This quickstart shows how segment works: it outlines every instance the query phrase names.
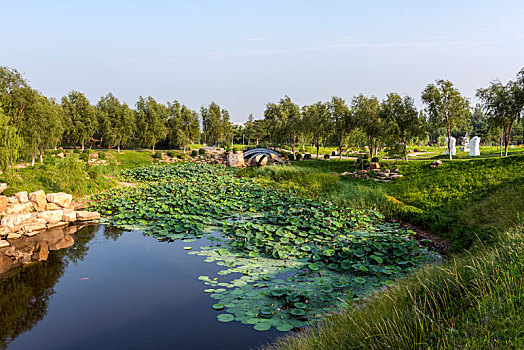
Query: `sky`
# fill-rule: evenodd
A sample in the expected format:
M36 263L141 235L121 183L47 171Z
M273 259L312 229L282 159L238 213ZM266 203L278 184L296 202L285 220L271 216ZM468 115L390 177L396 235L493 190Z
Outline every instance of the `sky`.
M122 101L134 105L139 96L151 96L162 103L177 100L195 110L214 101L230 112L232 121L246 121L250 113L261 119L267 102L276 102L286 94L301 106L340 96L348 102L357 94L374 95L381 99L391 92L413 96L419 108L421 91L437 79L448 79L474 103L475 91L496 79L507 82L524 66L524 1L401 0L377 1L285 1L218 0L210 1L110 1L60 1L0 0L0 64L21 71L31 86L47 96L60 98L72 90L82 91L94 105L100 97L111 92Z

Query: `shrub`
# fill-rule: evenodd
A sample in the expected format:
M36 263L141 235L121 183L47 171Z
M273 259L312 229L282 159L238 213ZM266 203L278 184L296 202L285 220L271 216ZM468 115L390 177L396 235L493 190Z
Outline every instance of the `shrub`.
M195 157L199 154L198 153L196 150L192 150L191 152L191 156L194 157Z
M74 148L73 153L81 153L81 150L79 149L75 149Z
M330 155L329 154L325 154L324 157L324 159L328 160L329 158L330 160Z
M84 149L83 153L88 154L90 154L94 152L90 149Z
M337 156L337 151L332 151L331 156Z
M64 151L65 150L61 147L57 149L57 155L59 153L63 153Z
M206 150L204 148L200 148L198 151L199 156L200 155L202 155L206 154Z
M312 157L310 153L306 153L304 156L304 159L307 160L311 159Z
M168 156L173 158L177 156L177 152L173 151L174 150L170 150L166 152L168 153L167 154Z
M373 157L371 160L371 162L375 162L378 163L380 161L378 157Z
M152 158L157 159L163 158L162 157L162 153L158 151L156 151L153 155L152 153Z
M303 148L302 148L298 151L301 153L305 153L307 151Z
M80 154L79 155L79 159L84 161L87 162L88 162L89 158L89 155L86 153L82 153Z
M184 153L180 153L176 155L177 158L182 159L186 159L187 157L188 156Z
M366 153L362 155L362 159L369 159L369 155Z
M291 153L287 155L287 157L290 161L294 161L295 160L295 156Z
M301 153L297 153L296 156L296 160L301 160L302 158L302 154Z
M236 153L240 150L236 147L233 147L232 152L234 153Z
M99 154L99 159L104 160L107 158L107 154L104 152L100 151L98 154Z

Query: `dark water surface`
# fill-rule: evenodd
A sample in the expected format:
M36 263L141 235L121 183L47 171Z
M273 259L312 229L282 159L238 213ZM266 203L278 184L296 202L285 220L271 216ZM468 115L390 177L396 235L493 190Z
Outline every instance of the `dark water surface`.
M243 325L239 322L221 323L216 320L217 312L210 307L216 302L203 292L206 287L197 277L201 275L214 276L220 268L213 263L205 263L200 256L187 254L183 247L191 245L194 249L209 242L199 241L188 244L180 241L170 242L160 242L137 231L131 232L115 231L104 225L84 227L73 235L75 243L72 247L50 252L47 260L16 268L0 277L0 348L5 345L9 349L247 349L267 342L283 334L273 329L266 332L257 332L249 325Z

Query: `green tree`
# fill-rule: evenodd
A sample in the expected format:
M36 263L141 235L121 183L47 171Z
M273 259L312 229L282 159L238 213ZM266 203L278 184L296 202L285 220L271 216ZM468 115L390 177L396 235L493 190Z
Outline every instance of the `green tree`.
M424 125L414 105L414 100L408 96L402 97L395 93L390 93L387 97L381 104L381 117L387 125L387 135L392 138L401 145L403 152L404 160L408 161L407 152L407 146L416 138L425 134Z
M29 117L28 120L32 131L31 142L27 140L26 144L30 144L33 143L39 151L40 163L43 163L43 150L48 147L55 147L63 135L65 128L62 106L52 99L49 99L42 95L38 95L36 104L34 110L34 114ZM33 150L32 163L34 166L35 154Z
M350 110L343 99L339 97L332 97L331 101L328 104L330 112L332 131L332 137L339 151L340 160L342 157L342 151L344 147L347 143L347 140L351 131L355 126L355 124L352 119L352 115Z
M300 107L292 101L290 97L286 95L285 97L280 100L278 104L272 103L267 103L264 115L270 126L270 129L273 136L273 141L280 141L288 144L291 148L293 154L295 154L295 148L299 138L303 131L303 117Z
M523 105L521 101L521 89L518 83L510 81L505 85L498 81L494 81L488 88L477 90L477 95L483 102L483 106L487 116L492 124L502 129L502 137L504 145L504 156L507 156L511 133L515 124L521 116Z
M21 149L23 140L19 134L17 129L11 122L10 118L4 111L0 102L0 170L5 171L18 159L20 149Z
M97 110L99 129L101 140L105 140L110 147L117 146L118 153L120 151L120 147L126 144L133 135L135 130L135 118L134 111L125 103L121 104L119 100L110 93L105 96L101 97L97 104Z
M184 105L181 105L177 100L172 103L168 103L168 114L169 114L167 123L168 133L167 137L170 145L175 147L182 148L185 154L187 145L192 143L198 141L200 137L199 120L198 114Z
M426 111L428 114L430 123L438 127L446 127L448 140L447 144L450 161L452 159L451 148L451 133L456 127L465 123L467 117L470 113L469 101L465 98L461 96L460 92L456 89L450 81L444 80L437 80L435 84L429 84L422 93L422 100L426 105Z
M304 123L307 127L311 135L314 144L316 148L316 154L318 160L319 152L320 142L327 137L332 129L330 107L328 103L317 102L315 104L303 107Z
M356 122L357 122L361 131L365 134L371 157L378 152L379 143L383 138L386 133L386 126L380 115L380 102L375 96L367 97L361 94L353 98L352 103L352 108Z
M137 110L137 119L136 123L137 129L137 135L139 140L143 146L150 147L152 148L152 153L154 153L156 143L165 138L167 134L167 125L168 111L166 106L156 101L151 97L144 98L141 96L136 104Z
M95 107L91 105L89 101L82 92L72 91L67 96L62 97L62 106L65 116L65 120L67 124L66 131L67 139L71 142L76 142L81 144L82 151L85 147L85 142L89 140L94 134L98 126L98 122Z
M202 106L200 111L202 122L204 138L206 143L218 146L219 142L227 142L232 134L232 129L228 110L221 109L219 105L214 102L212 102L209 107Z

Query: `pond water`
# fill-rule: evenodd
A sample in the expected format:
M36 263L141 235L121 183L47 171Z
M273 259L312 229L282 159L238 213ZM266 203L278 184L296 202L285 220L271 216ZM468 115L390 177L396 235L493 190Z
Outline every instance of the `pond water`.
M205 263L200 256L187 254L183 247L188 245L181 241L161 242L138 231L127 232L117 231L105 225L84 227L74 234L74 245L64 249L51 251L47 260L15 268L0 276L0 347L12 349L145 349L245 349L266 343L284 334L273 329L265 332L257 332L249 325L244 325L239 322L220 323L216 320L217 312L210 307L216 302L202 291L205 286L197 277L202 274L213 275L221 269L215 264ZM209 243L203 239L192 243L193 249Z

